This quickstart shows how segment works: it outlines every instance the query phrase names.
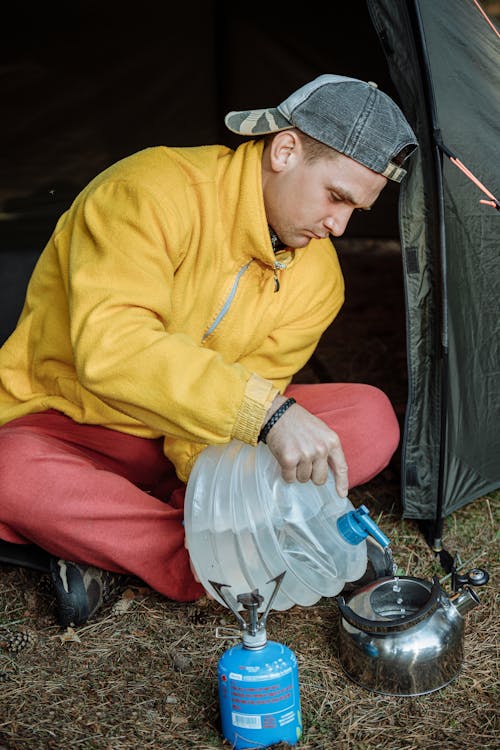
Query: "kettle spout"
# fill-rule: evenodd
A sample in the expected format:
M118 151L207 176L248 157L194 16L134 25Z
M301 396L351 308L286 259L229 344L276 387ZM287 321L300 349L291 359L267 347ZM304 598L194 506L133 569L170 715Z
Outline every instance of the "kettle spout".
M450 597L450 601L462 616L463 616L472 609L480 604L480 599L474 590L468 587L464 587L452 596Z

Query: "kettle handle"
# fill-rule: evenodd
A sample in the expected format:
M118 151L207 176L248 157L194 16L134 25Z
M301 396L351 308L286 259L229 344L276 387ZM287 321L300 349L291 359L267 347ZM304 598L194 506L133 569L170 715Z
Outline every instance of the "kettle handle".
M354 612L345 602L344 596L337 596L336 598L342 617L352 626L368 633L381 633L405 630L417 624L436 611L440 602L441 589L438 578L434 575L433 583L429 598L423 607L417 612L395 620L379 621L375 621L361 616Z

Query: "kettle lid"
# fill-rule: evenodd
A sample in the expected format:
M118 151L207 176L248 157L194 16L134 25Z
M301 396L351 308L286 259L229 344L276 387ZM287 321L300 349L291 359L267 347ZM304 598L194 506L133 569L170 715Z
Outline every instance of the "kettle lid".
M345 603L345 599L340 595L336 597L337 602L343 619L353 627L363 632L372 634L381 633L400 632L416 625L432 615L440 606L442 590L438 578L434 576L432 586L428 587L427 582L412 578L389 578L380 579L357 592L351 597L350 604L357 597L362 596L370 591L380 588L381 591L387 587L391 588L397 582L404 582L412 587L418 586L425 597L424 601L419 602L417 609L405 616L401 616L386 618L379 617L372 619L356 612L354 608Z

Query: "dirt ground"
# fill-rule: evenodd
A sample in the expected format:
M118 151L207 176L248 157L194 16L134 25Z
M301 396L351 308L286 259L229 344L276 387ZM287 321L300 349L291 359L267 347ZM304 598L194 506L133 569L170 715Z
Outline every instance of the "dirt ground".
M174 603L139 585L128 588L117 602L108 604L98 618L79 628L61 631L54 621L54 601L43 585L43 575L33 571L0 564L0 750L204 750L230 747L221 736L217 691L217 661L234 642L235 620L228 610L206 598L190 604ZM339 615L336 600L325 598L312 607L270 613L267 636L288 645L297 654L304 728L300 750L470 750L475 747L498 748L498 602L496 580L498 573L498 494L475 501L446 520L444 540L449 552L461 554L462 571L481 566L490 572L490 583L477 591L482 602L466 616L463 666L450 685L427 695L408 697L373 693L351 682L342 670L338 656ZM349 291L345 309L319 345L317 354L296 380L314 382L327 378L366 381L385 389L403 420L406 395L403 298L398 243L366 240L338 243ZM444 590L450 593L450 584L414 522L402 520L397 454L391 465L372 482L349 493L354 506L364 503L389 538L400 575L441 578Z

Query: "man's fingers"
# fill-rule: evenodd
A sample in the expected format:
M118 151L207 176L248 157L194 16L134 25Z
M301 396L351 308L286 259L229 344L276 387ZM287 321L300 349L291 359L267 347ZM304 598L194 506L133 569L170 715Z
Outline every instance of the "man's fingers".
M296 477L298 482L305 483L311 479L313 470L313 463L310 461L301 461L298 465L296 471Z
M340 497L347 497L349 488L348 479L348 468L342 454L342 460L338 459L334 462L331 458L329 462L332 469L335 481L337 491Z
M314 484L319 485L325 484L328 478L328 462L323 459L313 462L312 469L311 478Z
M339 436L317 417L311 414L298 404L293 404L273 426L267 436L267 444L280 465L283 479L290 483L297 481L304 483L311 480L319 486L327 481L329 467L331 468L339 495L343 497L347 496L348 488L347 465Z
M317 486L325 484L328 478L328 472L329 462L322 459L312 463L310 462L303 462L294 467L282 467L282 476L285 481L291 483L297 481L301 483L305 483L311 479ZM338 494L342 497L346 497L348 493L348 470L346 465L338 466L330 462Z
M281 465L281 474L283 479L288 483L292 483L297 481L297 466L285 466Z

